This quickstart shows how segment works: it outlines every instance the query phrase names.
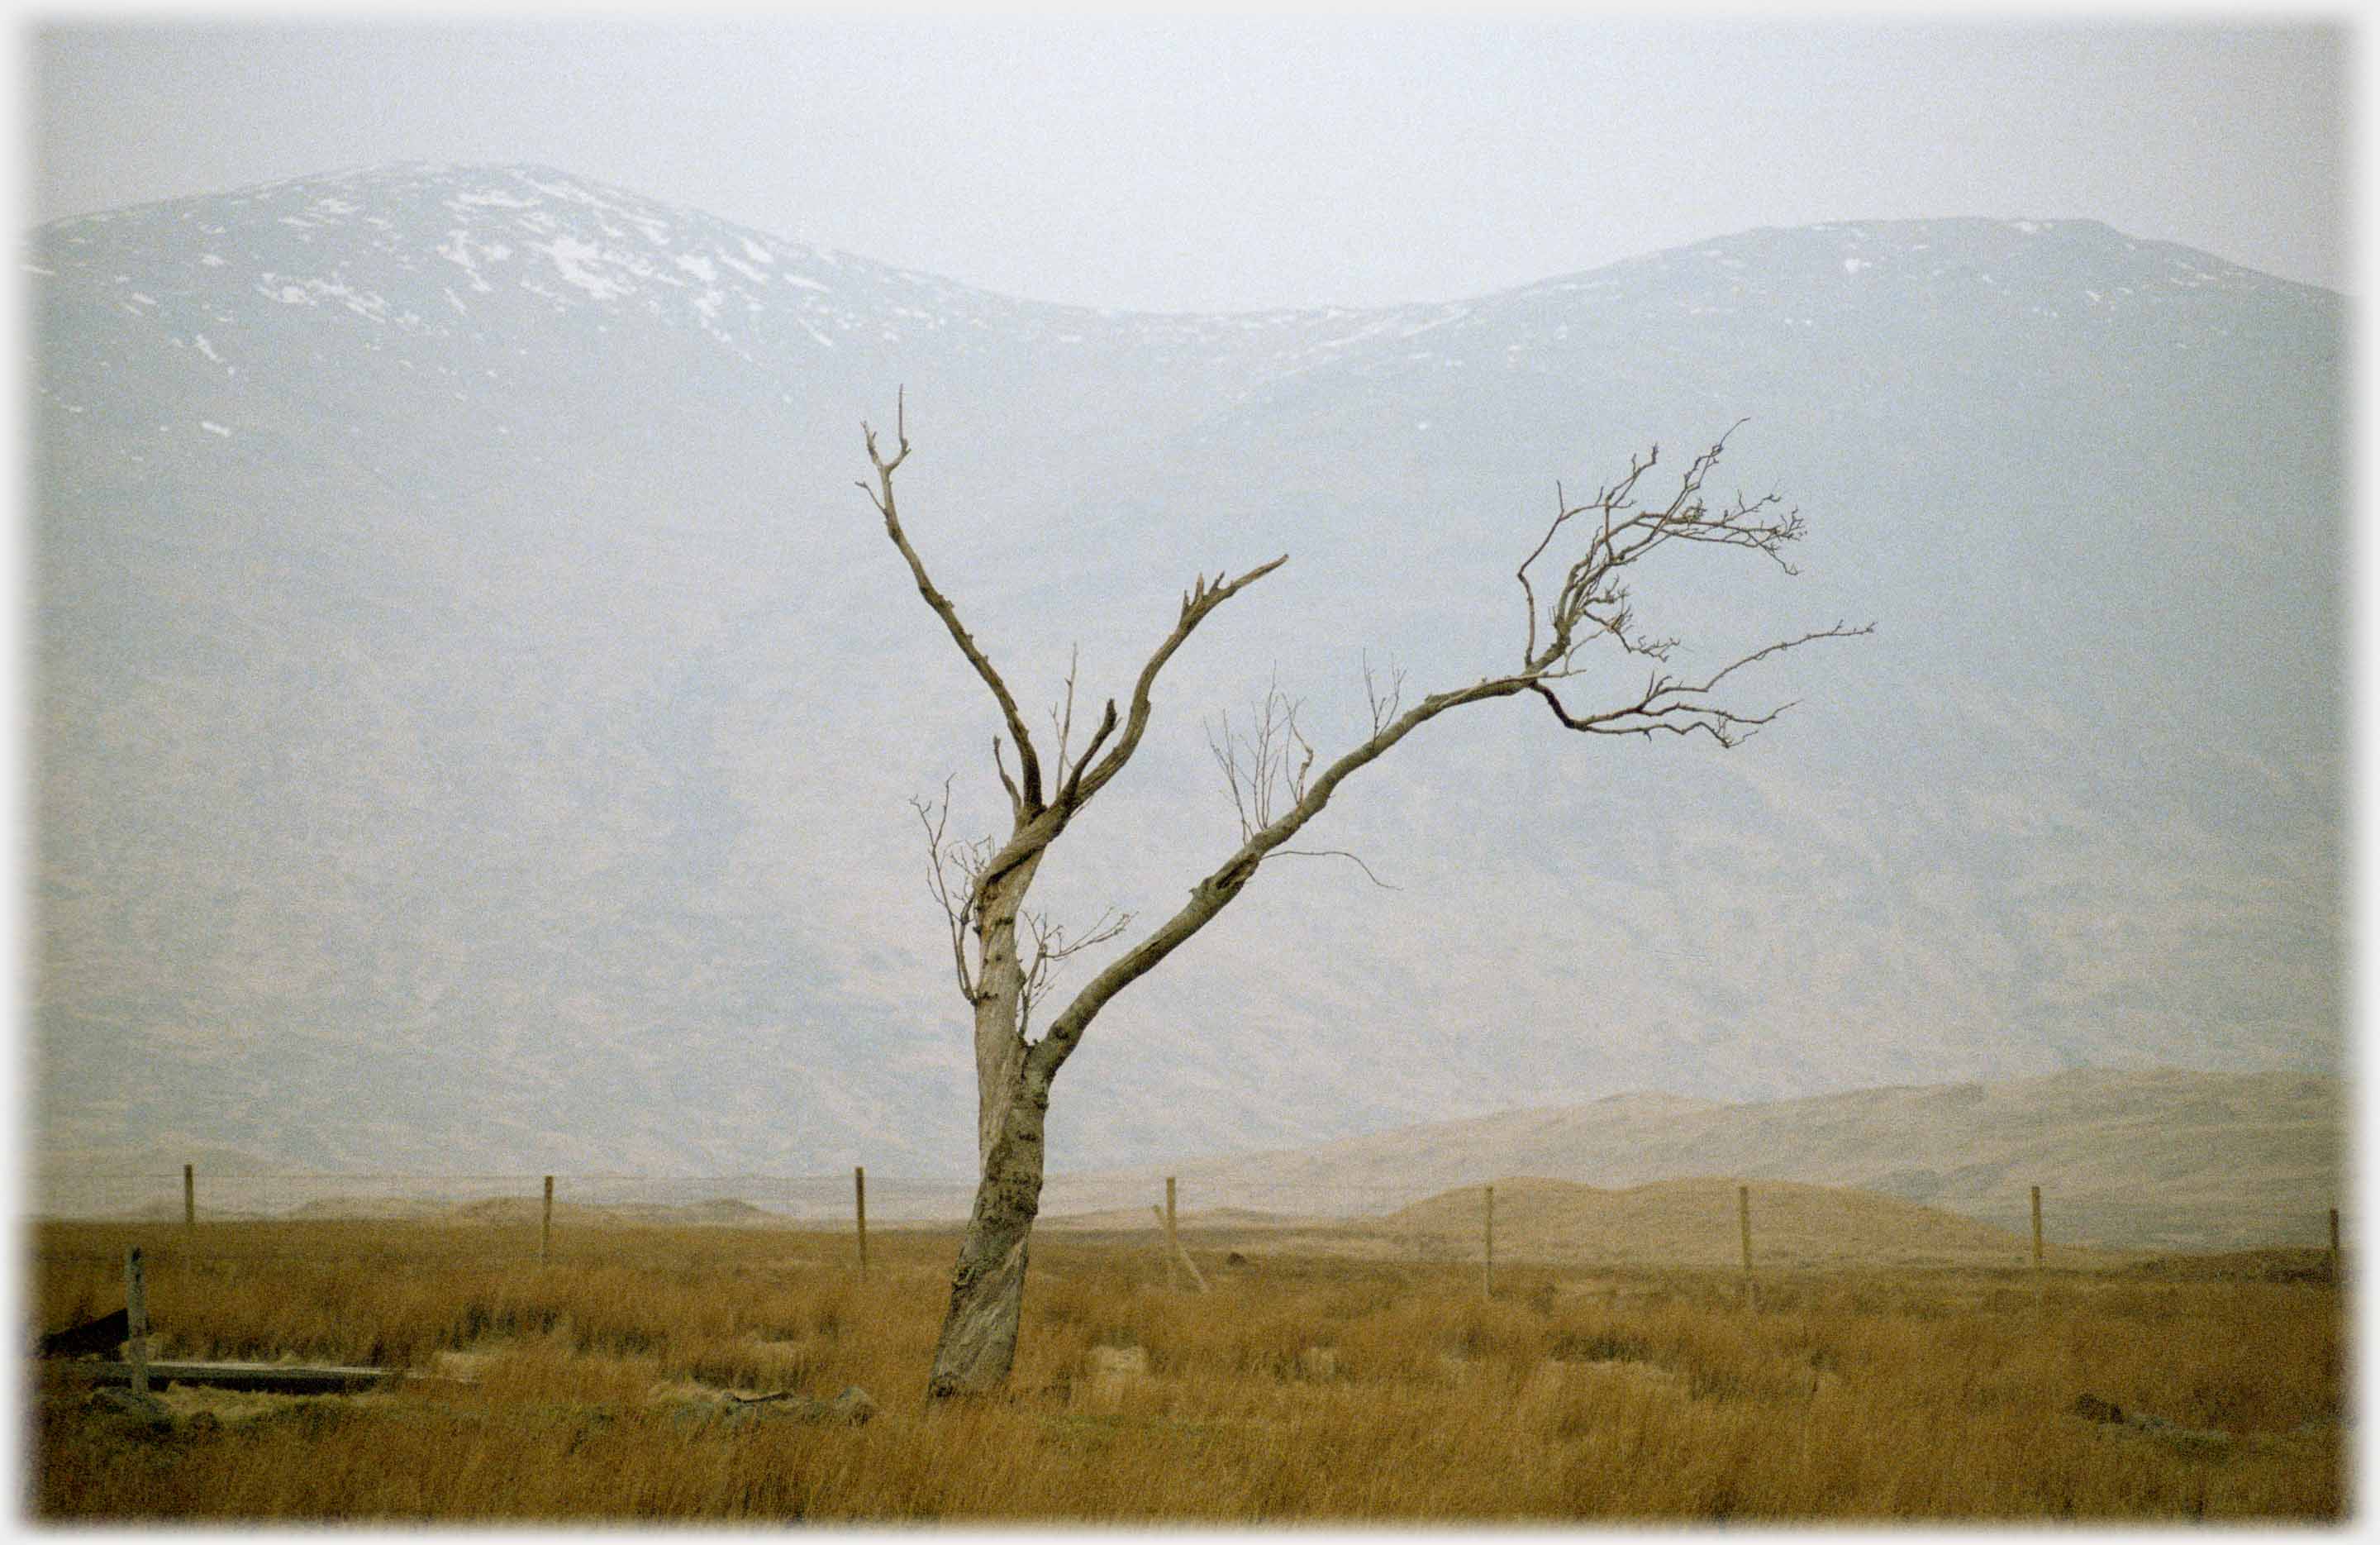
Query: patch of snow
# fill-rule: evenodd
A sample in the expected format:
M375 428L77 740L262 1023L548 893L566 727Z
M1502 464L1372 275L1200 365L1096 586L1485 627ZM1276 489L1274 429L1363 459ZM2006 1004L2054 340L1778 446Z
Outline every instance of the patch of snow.
M610 207L604 200L565 177L559 181L552 183L528 179L530 186L554 197L601 209Z
M462 193L444 201L446 207L459 213L467 213L475 207L489 206L516 209L534 208L537 201L497 189L493 191Z
M783 276L789 285L826 293L832 293L831 286L802 275L789 274Z
M465 269L476 292L491 292L493 288L480 273L472 256L472 245L466 231L456 228L450 232L447 242L436 249L439 255ZM448 292L450 300L454 298L450 288Z
M681 254L674 259L677 266L693 274L706 285L716 284L716 266L708 259L688 254Z
M207 359L215 363L223 363L203 334L193 334L193 347Z
M1847 258L1842 261L1843 271L1848 274L1855 274L1862 270L1872 265L1870 262L1857 258Z
M756 243L748 236L742 238L742 246L747 256L754 262L773 266L774 257L768 249Z
M2037 234L2046 227L2038 223L2031 221L2012 221L2008 224L2013 228L2025 234Z
M200 424L200 430L224 437L229 437L232 432L226 427L209 420L201 420Z
M754 283L764 285L769 282L769 276L752 265L721 253L718 260Z
M23 263L19 265L25 272L46 276L54 276L56 271L30 263Z
M602 258L601 249L566 236L558 236L552 242L530 245L530 250L542 251L551 257L565 282L584 290L600 301L632 293L633 286L622 281L607 277L588 265L587 260Z
M220 267L225 265L225 260L216 254L211 253L201 254L199 261L202 265L212 267Z

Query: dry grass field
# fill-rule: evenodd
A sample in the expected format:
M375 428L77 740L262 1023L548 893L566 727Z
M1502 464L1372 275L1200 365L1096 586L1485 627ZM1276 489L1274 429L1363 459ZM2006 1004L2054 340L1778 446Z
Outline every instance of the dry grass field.
M371 1395L300 1397L168 1390L166 1425L92 1410L81 1384L52 1365L28 1376L30 1510L42 1521L91 1521L1163 1523L2338 1521L2346 1515L2350 1382L2341 1306L2318 1252L2054 1269L2039 1301L2026 1269L1973 1265L1800 1268L1766 1272L1748 1309L1734 1271L1708 1267L1501 1265L1488 1301L1476 1266L1325 1254L1263 1231L1185 1235L1212 1291L1172 1291L1146 1236L1051 1231L1038 1241L1018 1370L1006 1398L929 1409L920 1395L954 1242L948 1233L877 1233L863 1282L847 1235L762 1228L569 1228L540 1267L534 1229L382 1221L200 1225L43 1223L30 1233L29 1311L47 1330L121 1306L124 1249L144 1246L159 1356L382 1364L429 1375ZM833 1393L856 1384L880 1406L865 1424L800 1420L784 1403L729 1410L717 1392Z

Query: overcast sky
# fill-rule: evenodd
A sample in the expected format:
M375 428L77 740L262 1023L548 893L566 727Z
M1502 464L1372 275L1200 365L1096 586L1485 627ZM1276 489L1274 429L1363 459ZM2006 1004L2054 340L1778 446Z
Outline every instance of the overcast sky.
M923 16L891 22L606 19L512 23L168 19L66 16L28 36L33 153L25 181L32 221L334 169L402 160L540 162L801 239L1037 299L1153 310L1228 310L1460 298L1752 226L1925 216L2090 217L2294 279L2351 289L2345 228L2348 34L2338 25L2005 18L1952 23L1349 19L980 22Z

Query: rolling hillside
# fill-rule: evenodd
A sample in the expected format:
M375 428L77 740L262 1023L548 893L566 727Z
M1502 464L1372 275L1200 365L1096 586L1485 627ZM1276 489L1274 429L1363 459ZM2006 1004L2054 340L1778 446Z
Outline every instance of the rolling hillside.
M2043 1186L2047 1236L2063 1244L2127 1248L2216 1249L2324 1243L2331 1206L2353 1217L2346 1143L2350 1113L2339 1080L2313 1076L2085 1071L2004 1083L1868 1089L1793 1101L1728 1104L1647 1094L1419 1126L1272 1154L1052 1179L1044 1204L1053 1214L1161 1197L1165 1173L1177 1175L1184 1207L1254 1208L1282 1214L1388 1214L1432 1194L1517 1174L1613 1190L1704 1178L1727 1189L1735 1182L1857 1188L2029 1236L2029 1186Z

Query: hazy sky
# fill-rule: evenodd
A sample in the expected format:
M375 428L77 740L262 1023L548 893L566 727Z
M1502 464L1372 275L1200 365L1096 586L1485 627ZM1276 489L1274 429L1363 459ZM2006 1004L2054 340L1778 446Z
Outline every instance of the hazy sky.
M2023 18L1905 24L1815 19L1769 23L1304 18L1099 22L1059 18L663 22L635 18L513 22L76 18L38 24L27 41L34 153L25 180L31 221L344 167L400 160L540 162L787 236L1034 298L1154 310L1223 310L1458 298L1753 226L1920 216L2090 217L2299 280L2350 289L2345 227L2348 32L2338 24Z

